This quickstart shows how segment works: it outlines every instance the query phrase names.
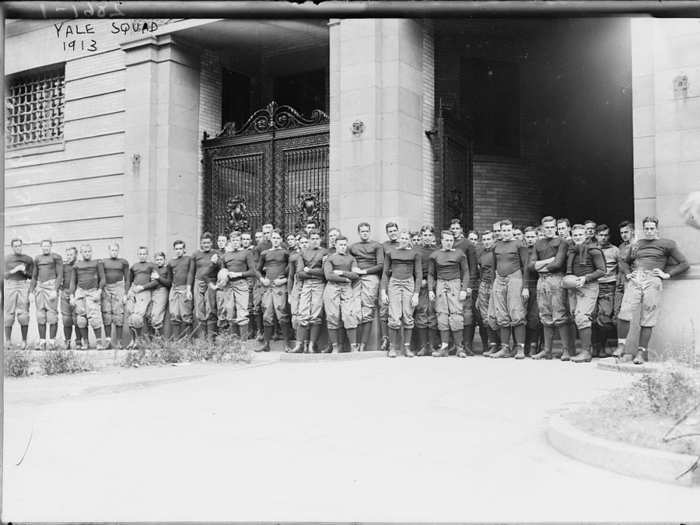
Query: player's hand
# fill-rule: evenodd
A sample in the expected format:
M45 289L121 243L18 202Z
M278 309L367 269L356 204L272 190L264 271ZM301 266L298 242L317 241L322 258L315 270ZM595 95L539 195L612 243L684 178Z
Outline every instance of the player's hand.
M151 272L150 278L153 280L155 280L159 278L159 276L158 272L154 270L154 271Z
M472 295L472 290L471 288L467 288L466 291L468 297L471 297Z
M386 305L390 304L389 303L389 299L387 294L386 291L382 290L380 294L380 298L382 303Z
M307 266L304 267L304 272L306 272L307 273L311 271L311 269Z
M653 275L662 279L669 279L671 275L658 268L654 268L652 271L652 275Z
M134 291L134 293L138 293L144 290L142 285L135 285L133 289Z
M522 290L521 295L523 300L525 301L529 300L529 289L526 287L525 286Z
M343 275L344 272L341 270L335 269L337 270L333 270L333 273L337 275Z
M459 300L461 301L465 301L467 297L468 294L467 294L466 290L461 290L459 293Z
M427 279L422 279L421 284L421 288L425 288L427 285Z
M190 288L188 287L186 290L185 297L186 295L186 300L191 301L193 297L192 296L192 292Z
M214 253L211 257L211 259L210 259L213 264L217 264L219 259L218 254Z
M260 281L263 286L270 286L270 281L268 278L262 277Z
M284 284L284 279L278 277L272 281L273 285L278 286Z
M582 276L577 279L577 288L581 288L585 285L586 281L584 276Z
M436 300L436 296L434 290L433 292L432 290L428 292L428 296L430 301L433 302Z
M70 295L69 298L69 304L74 307L76 303L76 300L74 295Z
M208 285L209 288L213 290L215 290L217 289L217 285L216 282L209 282Z
M419 299L419 295L418 293L414 293L411 298L410 303L410 304L412 307L416 307L418 305Z

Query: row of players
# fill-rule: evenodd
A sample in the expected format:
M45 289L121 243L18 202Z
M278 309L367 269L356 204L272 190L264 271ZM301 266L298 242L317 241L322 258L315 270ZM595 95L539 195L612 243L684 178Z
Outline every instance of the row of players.
M148 262L148 248L138 248L139 262L131 266L119 256L119 246L111 245L109 258L93 260L91 246L81 246L81 261L76 261L76 249L68 249L65 262L51 251L51 241L42 242L42 253L33 260L22 253L21 239L12 240L13 253L6 259L5 286L5 325L8 342L15 318L19 321L25 346L30 296L35 299L41 346L54 347L58 318L57 305L59 296L65 340L69 342L75 325L78 345L87 341L88 325L94 329L99 348L111 347L111 330L114 323L118 345L125 320L132 333L132 347L139 344L147 319L157 334L162 330L166 307L177 338L196 333L212 339L217 331L235 330L247 341L249 319L252 315L263 344L258 350L268 350L274 327L278 323L289 352L315 352L324 318L330 343L327 351L339 351L341 327L347 335L351 350L361 351L368 347L371 325L379 308L382 347L391 358L402 352L412 357L411 339L415 328L419 355L446 356L451 348L459 357L471 356L475 325L479 327L485 356L551 358L555 327L559 329L563 360L588 361L595 355L608 355L604 343L617 327L618 344L617 355L621 358L631 316L640 311L642 328L637 353L623 357L642 363L660 303L661 280L685 271L689 266L673 241L658 238L658 220L649 216L643 221L644 239L633 240L633 225L626 221L619 226L623 243L619 248L609 244L610 228L590 222L570 228L569 220L544 217L539 228L526 227L520 240L510 220L501 221L495 230L465 237L458 220L440 234L439 249L432 226L425 226L416 234L400 230L394 222L386 224L387 242L371 241L371 226L365 222L358 225L359 242L352 244L334 228L328 234L328 248L322 248L320 236L311 223L301 235L289 235L284 247L281 234L266 224L254 247L249 233L220 236L215 250L211 233L202 234L199 251L188 257L183 241L174 242L175 257L166 263L165 253L156 253L154 263ZM573 357L576 330L583 349ZM295 343L290 346L292 328L296 333ZM666 272L669 261L678 263ZM104 326L106 345L101 343Z

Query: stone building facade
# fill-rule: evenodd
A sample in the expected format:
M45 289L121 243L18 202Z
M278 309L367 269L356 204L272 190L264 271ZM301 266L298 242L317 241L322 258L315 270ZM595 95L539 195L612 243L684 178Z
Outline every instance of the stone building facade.
M661 220L662 234L677 240L693 265L689 275L667 284L662 321L653 341L656 346L693 344L692 326L700 326L700 232L687 224L679 209L690 193L700 190L700 20L682 20L613 18L589 20L472 20L344 19L297 21L163 20L137 21L128 28L104 19L57 24L50 21L8 21L6 32L5 72L9 80L8 118L15 118L5 155L5 238L22 237L33 254L42 238L53 238L57 250L89 241L101 255L110 241L120 242L124 256L131 258L141 244L166 252L174 239L181 238L193 249L201 229L216 222L207 196L217 175L205 146L221 141L257 156L278 146L270 162L290 162L278 151L282 140L298 149L307 142L291 140L299 133L281 128L264 141L241 132L245 118L274 101L296 107L316 148L327 147L327 158L313 168L325 177L323 198L327 223L354 237L355 224L367 219L381 238L383 224L391 219L410 230L460 214L468 226L483 230L504 215L523 225L537 222L546 212L579 221L591 217L615 226L621 219L656 214ZM53 93L62 111L41 125L59 129L53 136L41 127L23 135L26 114L39 106L23 106L21 86L48 80L58 83ZM310 169L284 167L286 181L270 203L289 215ZM221 176L234 180L242 167L221 163ZM314 108L328 116L308 125Z

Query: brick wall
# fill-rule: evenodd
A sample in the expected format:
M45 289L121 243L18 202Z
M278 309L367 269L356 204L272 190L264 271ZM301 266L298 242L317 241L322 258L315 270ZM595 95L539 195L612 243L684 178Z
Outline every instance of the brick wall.
M222 98L222 72L220 58L216 53L210 50L204 50L201 55L200 64L199 136L202 137L205 131L211 136L216 135L222 128L221 118ZM202 200L203 194L200 190L200 199L198 209L198 217L200 225L200 231L203 224L203 216L204 204ZM200 162L199 186L201 190L204 176L202 162L202 153L200 148L199 158Z
M541 183L534 174L528 163L521 160L503 157L485 156L475 156L473 167L473 183L474 225L477 230L489 229L498 220L508 218L512 220L516 226L538 225L542 215L543 199L541 189Z

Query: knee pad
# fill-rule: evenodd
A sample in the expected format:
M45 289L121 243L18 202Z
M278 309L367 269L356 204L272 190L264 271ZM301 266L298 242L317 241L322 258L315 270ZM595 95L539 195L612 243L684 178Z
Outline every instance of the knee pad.
M144 321L143 317L139 315L135 314L131 314L129 317L129 326L135 328L139 328L143 327Z
M46 312L42 309L38 309L36 314L37 322L40 326L47 323L47 316Z
M18 315L18 321L20 324L25 326L29 324L30 319L30 315L28 311Z
M58 316L56 312L47 312L47 322L50 324L57 324L58 320Z
M111 326L113 322L113 318L111 312L102 312L103 319L103 323L108 326Z
M101 317L93 317L88 319L89 325L94 329L99 329L103 327L103 323L102 322Z
M79 315L81 316L77 316L75 325L76 324L79 328L87 328L88 324L87 319L85 316Z

